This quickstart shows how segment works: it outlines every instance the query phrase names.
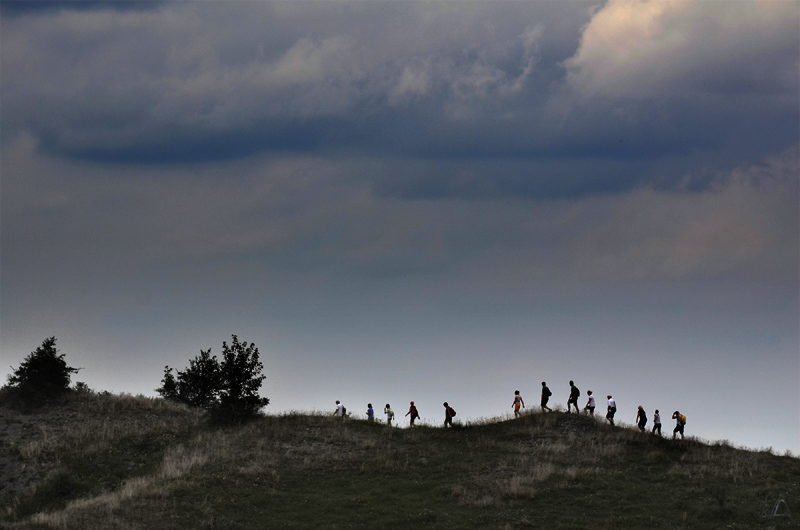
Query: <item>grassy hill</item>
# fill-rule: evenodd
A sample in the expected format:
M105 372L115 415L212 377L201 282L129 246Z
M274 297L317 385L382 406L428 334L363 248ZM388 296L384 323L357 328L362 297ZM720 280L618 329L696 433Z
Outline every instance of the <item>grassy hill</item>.
M0 527L19 529L118 529L419 528L545 528L552 529L709 528L766 529L800 527L800 459L689 439L677 442L573 414L530 414L516 420L491 420L447 430L430 427L399 429L365 421L299 413L259 419L243 426L223 427L210 424L202 414L155 398L81 393L34 411L20 411L0 404ZM761 509L784 498L793 512L791 518L763 519Z

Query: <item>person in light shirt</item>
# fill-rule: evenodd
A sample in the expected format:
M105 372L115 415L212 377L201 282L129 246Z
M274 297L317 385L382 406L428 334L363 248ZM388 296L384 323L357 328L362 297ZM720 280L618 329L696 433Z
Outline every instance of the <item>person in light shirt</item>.
M587 390L588 399L587 403L583 410L592 416L594 415L594 411L596 407L596 402L592 390Z
M661 435L661 419L660 414L658 409L656 409L654 415L654 423L652 431L654 435L658 430L658 434Z
M614 416L616 412L617 406L616 408L616 403L611 394L607 396L608 402L608 409L606 417L612 426L614 423Z

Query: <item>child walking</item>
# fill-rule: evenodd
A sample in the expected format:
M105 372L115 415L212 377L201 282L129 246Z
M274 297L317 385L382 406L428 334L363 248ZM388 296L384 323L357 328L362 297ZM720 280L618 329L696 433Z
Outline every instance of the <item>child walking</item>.
M521 416L520 407L524 408L525 406L519 390L516 390L515 393L514 400L512 403L512 407L514 410L515 417Z
M415 423L416 422L414 421L420 417L418 413L418 411L414 403L414 401L411 401L409 410L405 415L405 416L409 416L410 414L410 427L414 427Z

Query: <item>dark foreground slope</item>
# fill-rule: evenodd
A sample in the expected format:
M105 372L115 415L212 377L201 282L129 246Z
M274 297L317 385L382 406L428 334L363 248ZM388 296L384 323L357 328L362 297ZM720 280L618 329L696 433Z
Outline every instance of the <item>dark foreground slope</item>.
M550 529L707 528L797 528L800 524L800 459L741 450L722 444L711 445L692 440L676 442L625 428L612 428L588 417L561 413L528 415L518 420L487 422L446 431L440 428L394 429L376 423L302 414L263 418L243 426L222 428L210 425L197 413L156 400L123 396L80 396L27 415L0 406L3 459L5 488L0 489L0 527L25 529L332 528L546 528ZM778 519L760 518L762 507L784 498L795 517Z

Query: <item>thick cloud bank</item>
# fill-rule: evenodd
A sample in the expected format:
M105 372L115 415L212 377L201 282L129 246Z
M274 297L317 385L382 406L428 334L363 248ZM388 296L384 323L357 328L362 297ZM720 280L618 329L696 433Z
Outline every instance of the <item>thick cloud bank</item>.
M3 17L3 142L25 132L51 153L111 163L172 163L222 160L269 152L378 156L385 161L375 185L381 192L410 197L513 195L548 197L627 190L647 182L674 187L674 172L697 173L710 166L756 163L797 143L798 104L796 3L788 2L648 2L612 1L594 11L585 3L358 3L321 2L150 4L151 9L122 11L100 4L94 10L50 9ZM696 175L696 186L706 186L708 181ZM471 160L467 170L454 160Z

